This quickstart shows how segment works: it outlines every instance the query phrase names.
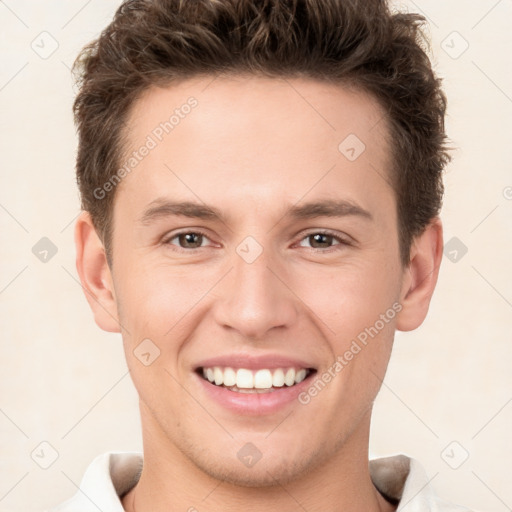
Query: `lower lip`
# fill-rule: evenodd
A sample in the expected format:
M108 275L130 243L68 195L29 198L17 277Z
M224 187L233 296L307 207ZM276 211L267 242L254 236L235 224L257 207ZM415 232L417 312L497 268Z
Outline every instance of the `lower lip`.
M272 414L278 411L295 400L298 400L298 395L306 389L310 384L310 380L314 373L313 371L304 381L289 387L284 386L273 391L264 393L241 393L233 391L221 386L217 386L213 384L196 374L196 376L207 395L221 406L239 414L254 415L261 415Z

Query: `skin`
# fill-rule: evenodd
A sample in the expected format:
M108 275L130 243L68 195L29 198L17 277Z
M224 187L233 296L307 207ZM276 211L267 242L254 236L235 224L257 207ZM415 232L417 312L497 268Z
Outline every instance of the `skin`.
M413 243L409 266L400 265L395 194L389 183L390 157L384 112L371 96L345 88L305 79L282 80L248 76L202 77L164 88L149 89L132 107L127 138L130 150L138 149L155 127L192 95L199 103L117 187L114 207L113 265L108 267L103 246L86 211L76 223L77 269L97 323L103 330L122 333L127 363L140 398L145 462L140 482L122 501L126 511L201 510L230 512L249 502L253 512L394 510L371 483L368 467L368 442L372 406L388 364L395 330L413 330L424 321L437 279L442 252L442 226L437 217ZM314 399L304 406L295 400L275 413L258 416L234 414L210 399L192 370L201 359L226 353L275 354L308 360L322 374L348 349L356 336L377 321L395 303L402 308ZM163 216L143 224L141 217L155 199L196 202L213 206L223 212L224 220ZM358 215L293 219L285 215L292 206L326 199L345 200L369 212L371 219ZM349 161L337 148L348 134L355 134L367 147L355 161ZM147 337L159 348L160 356L149 366L142 365L132 351ZM254 238L264 251L249 264L235 250L248 235ZM249 469L237 457L237 452L249 441L262 453L262 459ZM175 236L177 231L206 233L195 245ZM328 230L349 244L327 237L319 243L310 235Z

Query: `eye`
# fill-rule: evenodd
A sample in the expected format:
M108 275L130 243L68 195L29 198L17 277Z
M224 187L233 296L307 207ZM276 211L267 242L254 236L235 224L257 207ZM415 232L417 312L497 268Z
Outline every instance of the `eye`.
M204 247L203 242L205 240L209 240L206 234L200 231L188 231L174 234L163 241L164 244L176 246L178 249L189 250L198 249ZM177 239L177 244L172 242Z
M306 247L308 242L311 249L323 252L331 252L328 249L336 250L336 246L345 246L350 245L350 242L342 237L326 231L318 231L309 233L301 239L298 245L302 247ZM205 244L202 242L209 241L208 235L198 230L193 231L185 231L178 233L174 233L163 241L163 245L169 245L179 251L190 251L208 246L213 244Z
M310 247L317 250L328 249L334 246L341 245L349 245L348 241L341 237L333 234L329 232L322 231L320 232L313 232L306 235L298 244L302 247L307 247L304 242L310 243ZM325 252L331 252L329 251L322 251Z

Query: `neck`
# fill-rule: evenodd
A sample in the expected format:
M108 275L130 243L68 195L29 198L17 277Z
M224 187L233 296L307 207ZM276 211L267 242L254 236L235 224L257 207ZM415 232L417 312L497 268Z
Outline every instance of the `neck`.
M333 456L312 468L308 472L284 481L274 480L266 486L252 487L241 486L212 476L198 467L179 449L159 432L150 434L144 427L147 422L143 421L144 443L144 466L139 483L121 500L126 512L162 512L177 511L200 512L213 511L234 512L250 503L251 512L294 512L301 509L310 512L333 512L341 510L345 512L392 512L396 508L381 496L371 481L368 466L368 445L370 412L359 427Z

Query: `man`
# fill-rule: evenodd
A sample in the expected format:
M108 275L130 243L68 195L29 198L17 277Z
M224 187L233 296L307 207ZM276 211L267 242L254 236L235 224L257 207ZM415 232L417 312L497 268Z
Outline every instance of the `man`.
M99 38L83 51L77 65L82 77L74 109L79 132L77 172L84 210L76 225L77 269L96 321L103 330L122 333L127 363L140 400L145 458L138 454L106 454L93 461L76 496L56 510L161 511L329 511L456 510L435 496L419 463L402 455L368 462L368 443L372 406L385 374L396 330L414 330L425 318L436 283L442 252L442 225L438 216L443 192L441 172L448 160L444 130L445 99L422 46L419 16L391 12L383 1L327 0L127 0Z

